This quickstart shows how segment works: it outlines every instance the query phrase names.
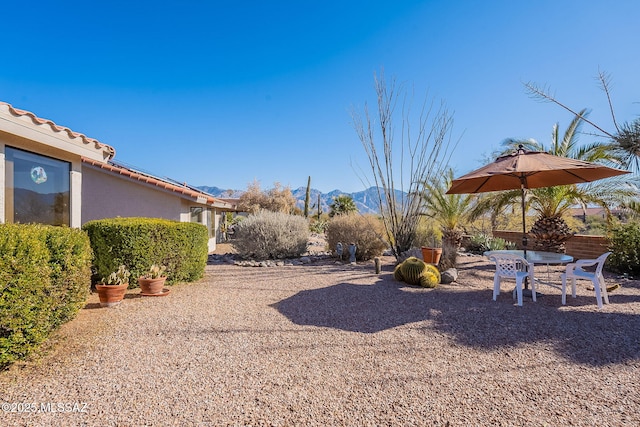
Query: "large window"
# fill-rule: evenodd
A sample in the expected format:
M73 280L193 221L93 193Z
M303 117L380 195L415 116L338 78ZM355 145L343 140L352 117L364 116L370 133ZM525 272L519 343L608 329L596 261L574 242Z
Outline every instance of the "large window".
M213 237L212 217L212 213L211 209L199 207L190 207L190 214L191 222L202 224L207 226L209 237Z
M24 223L40 223L54 225L70 225L70 163L9 147L5 147L5 222Z

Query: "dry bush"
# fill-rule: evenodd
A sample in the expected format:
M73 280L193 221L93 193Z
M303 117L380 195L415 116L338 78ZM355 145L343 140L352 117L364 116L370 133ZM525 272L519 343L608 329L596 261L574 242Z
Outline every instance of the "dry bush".
M348 214L350 215L339 215L331 219L328 224L326 234L329 247L331 251L335 254L336 248L338 242L342 242L346 255L349 244L354 243L357 245L356 256L357 261L368 260L376 256L380 256L388 246L383 238L384 232L384 228L380 219L372 215Z
M253 214L257 213L262 210L266 210L274 212L281 212L289 214L294 213L296 200L288 186L282 186L279 182L274 183L274 187L266 192L262 192L259 181L255 181L249 184L246 191L240 196L238 206L241 211L247 212Z
M261 211L256 214L251 215L236 225L235 238L232 243L238 254L244 258L267 259L277 259L297 257L302 255L306 251L310 233L308 223L305 218L279 212Z

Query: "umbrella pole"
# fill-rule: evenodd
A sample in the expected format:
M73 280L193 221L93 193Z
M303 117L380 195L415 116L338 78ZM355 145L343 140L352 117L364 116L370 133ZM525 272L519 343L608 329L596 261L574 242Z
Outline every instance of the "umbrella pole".
M522 229L523 233L522 237L522 241L524 257L526 260L527 254L527 250L528 240L526 234L526 225L525 202L525 186L523 181L521 184L521 190L522 224ZM528 289L529 285L528 280L528 276L524 281L524 289Z
M526 256L528 241L526 234L526 226L525 203L525 188L523 183L521 186L521 194L522 216L522 229L523 233L522 238L522 243L524 251L524 255L526 259Z

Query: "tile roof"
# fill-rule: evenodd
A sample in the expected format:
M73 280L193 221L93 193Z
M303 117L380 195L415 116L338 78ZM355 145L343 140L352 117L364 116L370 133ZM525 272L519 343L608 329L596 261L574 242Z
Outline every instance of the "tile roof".
M189 197L193 197L199 203L206 204L215 207L228 210L235 210L235 205L189 186L151 175L110 161L115 157L115 149L111 146L100 142L83 134L73 131L69 128L57 125L51 120L40 118L33 113L25 110L18 109L7 103L0 101L0 106L4 106L8 109L9 113L16 117L28 117L35 125L42 126L48 126L50 130L57 133L64 132L71 138L80 138L84 144L93 144L96 149L103 150L108 153L107 162L94 160L84 156L81 157L82 162L129 178L135 180L143 182Z
M215 197L209 194L191 187L185 184L181 184L157 177L151 175L143 172L134 170L128 167L110 162L106 163L83 157L82 162L107 171L138 181L142 182L186 196L194 198L199 203L205 204L222 209L229 210L235 210L236 206L231 203Z
M49 126L52 131L57 132L64 132L71 138L80 138L84 144L94 144L96 149L104 149L110 153L109 158L110 159L114 158L115 154L115 150L112 146L102 143L95 139L87 137L86 135L73 131L66 127L57 125L51 120L40 118L33 113L25 110L18 109L7 103L0 101L0 105L6 106L11 114L17 117L25 116L31 119L32 122L37 125Z

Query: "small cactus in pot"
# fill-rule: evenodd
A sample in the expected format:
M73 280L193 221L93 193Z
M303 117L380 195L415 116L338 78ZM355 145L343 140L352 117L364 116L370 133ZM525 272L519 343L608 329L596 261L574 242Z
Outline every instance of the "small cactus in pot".
M164 285L167 277L163 275L167 267L161 265L153 264L146 273L137 280L141 290L141 295L146 296L161 295L165 295L169 292L164 289Z
M96 284L96 290L98 293L101 307L114 307L121 303L129 285L130 271L122 264L117 271L113 272L107 277L102 279L102 283Z

